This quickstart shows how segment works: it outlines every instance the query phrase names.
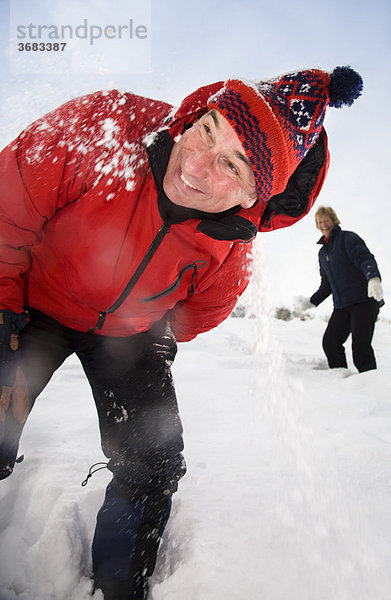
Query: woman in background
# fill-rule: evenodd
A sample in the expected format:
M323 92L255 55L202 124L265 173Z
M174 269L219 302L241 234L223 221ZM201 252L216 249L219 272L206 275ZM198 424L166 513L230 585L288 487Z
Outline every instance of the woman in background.
M376 369L376 360L371 343L380 306L384 304L380 273L375 259L363 240L354 232L341 230L340 222L334 210L330 207L320 206L315 215L316 225L323 235L318 242L322 246L319 252L319 262L321 281L319 288L310 298L300 297L296 299L296 309L305 310L317 306L332 293L334 309L323 337L322 344L330 368L347 368L344 344L351 333L352 337L352 348L353 362L359 372Z

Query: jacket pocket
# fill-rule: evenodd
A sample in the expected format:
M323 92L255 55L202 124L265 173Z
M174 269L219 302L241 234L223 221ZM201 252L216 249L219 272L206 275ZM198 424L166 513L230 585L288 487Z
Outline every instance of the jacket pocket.
M197 273L197 269L204 267L206 264L206 262L202 260L198 260L182 268L174 282L170 286L163 290L155 294L145 298L143 298L142 302L148 302L160 299L173 293L179 286L184 275L187 271L192 270L192 273L190 285L190 294L194 294L194 284Z

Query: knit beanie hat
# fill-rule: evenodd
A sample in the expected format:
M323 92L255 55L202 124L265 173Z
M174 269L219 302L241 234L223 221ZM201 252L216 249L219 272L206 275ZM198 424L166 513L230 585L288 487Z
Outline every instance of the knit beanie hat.
M208 110L216 109L227 119L241 141L254 173L259 201L266 202L273 196L285 190L288 180L309 149L314 145L321 131L327 105L338 108L344 105L350 106L361 94L363 83L361 76L351 68L346 66L337 68L330 74L320 70L313 69L289 73L275 79L258 82L248 82L237 79L228 80L221 89L208 99Z

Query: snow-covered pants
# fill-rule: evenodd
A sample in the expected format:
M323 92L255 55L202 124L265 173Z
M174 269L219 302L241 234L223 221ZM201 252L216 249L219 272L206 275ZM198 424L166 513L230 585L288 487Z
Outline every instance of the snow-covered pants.
M91 387L97 410L103 451L109 460L107 465L114 475L107 489L104 503L98 515L93 547L93 559L94 575L97 587L108 590L104 599L112 597L118 600L133 598L142 599L145 576L152 575L160 539L170 511L172 493L177 490L178 480L186 473L182 453L183 447L182 430L170 368L176 353L176 342L170 329L165 322L156 323L150 330L127 338L109 337L78 332L68 328L39 312L32 312L31 321L21 335L21 365L29 385L32 405L55 371L74 352L80 360ZM18 439L14 439L12 450L14 460L18 447Z
M322 340L323 349L327 357L330 368L347 367L344 345L350 333L352 336L352 355L354 364L360 373L361 372L376 369L376 361L373 349L371 344L373 336L375 324L379 311L379 304L373 300L367 302L359 303L340 309L334 309L329 321Z

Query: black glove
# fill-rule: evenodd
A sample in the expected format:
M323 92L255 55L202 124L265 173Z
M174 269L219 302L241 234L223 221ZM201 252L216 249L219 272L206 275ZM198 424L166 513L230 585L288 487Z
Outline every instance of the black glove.
M29 396L27 383L22 371L18 365L19 333L28 322L27 317L23 314L18 314L8 310L0 311L0 480L8 476L12 471L16 457L20 436L29 411Z
M9 310L4 310L0 312L0 393L4 385L12 388L15 382L17 363L17 359L19 344L19 333L24 327L28 321L27 317L23 314L19 314Z

